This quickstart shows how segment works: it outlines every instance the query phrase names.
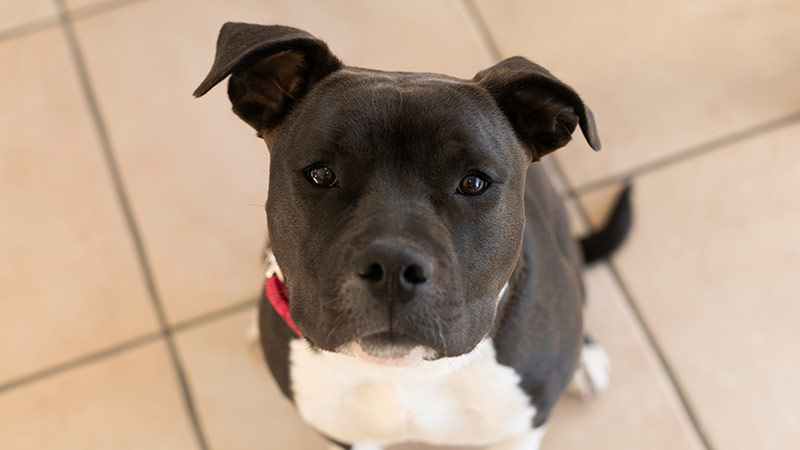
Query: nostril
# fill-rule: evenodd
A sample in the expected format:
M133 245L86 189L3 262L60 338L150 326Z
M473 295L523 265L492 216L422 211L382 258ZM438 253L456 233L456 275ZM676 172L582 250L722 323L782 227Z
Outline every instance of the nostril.
M364 279L370 281L375 282L382 281L384 274L384 272L380 264L375 263L370 265L363 272L359 272L359 276Z
M414 264L406 267L403 271L402 276L404 280L413 285L422 284L427 281L427 277L423 268L418 265Z

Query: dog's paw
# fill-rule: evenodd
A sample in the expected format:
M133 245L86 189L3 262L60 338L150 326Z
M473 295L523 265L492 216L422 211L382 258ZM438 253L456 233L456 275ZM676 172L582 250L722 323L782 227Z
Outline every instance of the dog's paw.
M373 444L356 444L351 447L351 450L382 450L385 448L381 446Z
M587 398L595 396L603 392L608 388L610 381L610 373L611 365L609 357L603 348L594 342L587 340L582 347L578 365L568 390L569 393L582 398Z
M257 315L254 315L250 323L247 327L244 332L244 337L245 341L249 348L253 350L260 350L260 334Z

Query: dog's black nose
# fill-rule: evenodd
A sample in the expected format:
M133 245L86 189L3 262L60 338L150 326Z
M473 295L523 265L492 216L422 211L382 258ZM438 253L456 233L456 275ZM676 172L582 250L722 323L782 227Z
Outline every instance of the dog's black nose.
M407 301L413 298L415 293L429 281L433 271L433 264L430 259L404 245L385 243L373 243L358 256L356 265L358 276L366 283L369 289L376 298L395 298L403 301Z

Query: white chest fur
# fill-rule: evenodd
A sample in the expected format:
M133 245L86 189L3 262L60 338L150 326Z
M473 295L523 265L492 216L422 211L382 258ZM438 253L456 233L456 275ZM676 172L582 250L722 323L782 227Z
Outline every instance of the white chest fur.
M295 403L302 417L319 431L336 440L351 443L371 443L385 445L408 441L422 442L435 445L486 445L530 429L535 409L519 386L520 377L512 368L496 363L494 343L487 337L471 353L458 357L423 362L416 367L387 367L368 363L347 355L311 350L304 341L297 339L290 343L290 370Z

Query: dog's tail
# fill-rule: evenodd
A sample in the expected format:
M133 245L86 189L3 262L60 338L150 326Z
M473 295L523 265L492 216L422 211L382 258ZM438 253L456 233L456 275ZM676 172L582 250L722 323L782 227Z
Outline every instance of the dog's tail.
M630 202L630 197L632 186L628 183L619 195L612 211L602 228L592 234L581 239L580 242L583 254L584 260L587 265L609 257L612 253L620 247L626 238L632 225L632 210Z

